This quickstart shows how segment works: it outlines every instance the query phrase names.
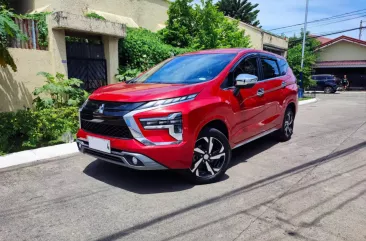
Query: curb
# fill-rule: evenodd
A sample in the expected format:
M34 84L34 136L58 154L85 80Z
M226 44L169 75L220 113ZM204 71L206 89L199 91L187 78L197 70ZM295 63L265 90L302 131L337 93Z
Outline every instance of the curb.
M40 161L66 155L77 153L79 152L76 143L70 143L41 148L19 152L10 154L0 157L0 169L22 164Z
M312 99L300 101L299 102L298 104L299 106L308 104L317 102L318 100L319 99L316 98Z

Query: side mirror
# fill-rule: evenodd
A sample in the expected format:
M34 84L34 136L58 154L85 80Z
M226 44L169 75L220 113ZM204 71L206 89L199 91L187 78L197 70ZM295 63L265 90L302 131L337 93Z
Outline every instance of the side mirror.
M258 77L254 75L246 74L239 74L236 79L236 82L235 87L240 89L241 88L252 88L258 81Z

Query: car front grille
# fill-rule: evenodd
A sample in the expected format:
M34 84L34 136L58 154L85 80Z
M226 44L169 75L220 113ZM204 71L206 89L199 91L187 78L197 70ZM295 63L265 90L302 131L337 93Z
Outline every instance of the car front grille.
M133 138L129 129L126 125L113 125L101 123L96 123L89 121L85 120L81 120L81 128L86 131L92 133L101 135L105 136L121 138L127 139L131 139Z
M104 136L127 139L132 139L133 137L123 117L123 116L145 103L131 103L113 102L101 101L89 100L82 110L80 112L81 129L94 134L98 134Z

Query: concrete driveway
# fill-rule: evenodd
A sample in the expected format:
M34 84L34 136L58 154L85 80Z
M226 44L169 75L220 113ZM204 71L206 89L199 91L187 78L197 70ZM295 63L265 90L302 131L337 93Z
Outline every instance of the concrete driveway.
M81 155L65 157L37 164L0 170L0 240L172 240L347 240L351 241L366 240L366 93L341 93L333 95L318 95L320 102L300 107L296 122L295 134L290 142L278 143L267 137L247 145L235 151L232 163L225 180L211 185L201 186L191 186L171 172L141 172L129 170Z

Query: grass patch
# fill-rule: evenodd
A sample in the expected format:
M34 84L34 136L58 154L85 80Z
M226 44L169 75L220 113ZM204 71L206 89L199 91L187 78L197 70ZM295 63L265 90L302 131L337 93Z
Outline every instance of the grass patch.
M309 100L310 99L314 99L314 97L302 97L304 98L299 98L299 101Z

